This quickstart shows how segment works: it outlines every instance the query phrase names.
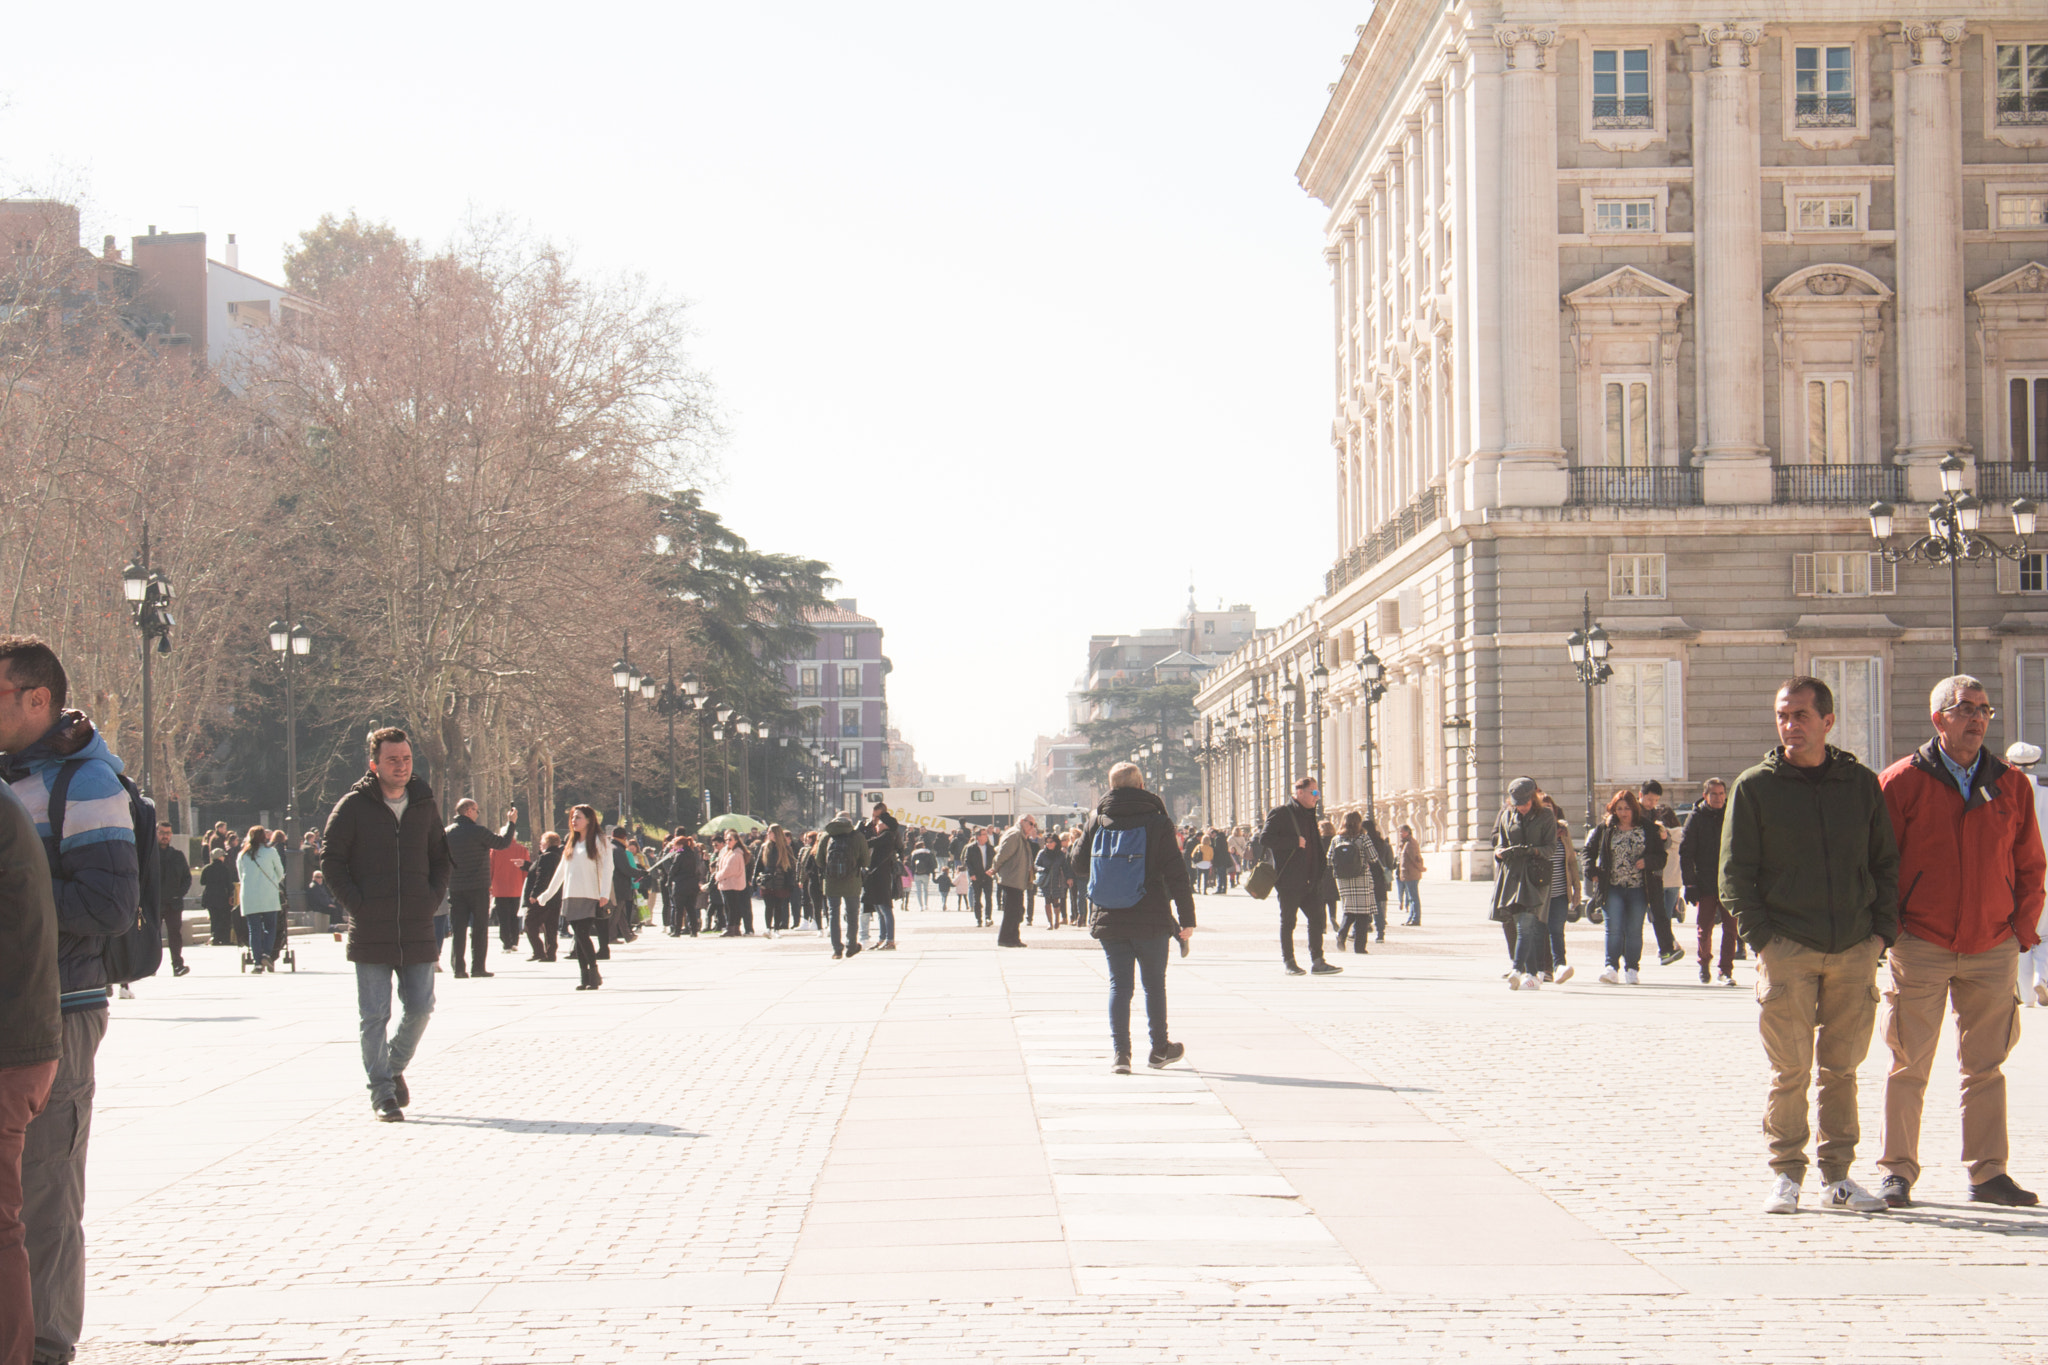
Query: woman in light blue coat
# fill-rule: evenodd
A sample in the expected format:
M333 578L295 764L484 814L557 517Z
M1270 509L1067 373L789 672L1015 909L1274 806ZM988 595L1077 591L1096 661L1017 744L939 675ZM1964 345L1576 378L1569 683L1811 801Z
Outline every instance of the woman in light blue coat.
M242 913L247 923L250 949L255 973L274 969L278 923L283 907L283 888L286 874L279 851L270 845L268 830L259 825L251 827L237 861Z

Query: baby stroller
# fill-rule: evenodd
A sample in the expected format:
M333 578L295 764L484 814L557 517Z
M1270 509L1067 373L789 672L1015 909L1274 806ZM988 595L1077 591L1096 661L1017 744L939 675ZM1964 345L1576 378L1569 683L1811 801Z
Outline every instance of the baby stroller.
M278 923L271 969L286 968L296 974L296 954L291 944L288 912L279 912ZM247 973L255 964L253 950L245 943L240 960L240 970Z

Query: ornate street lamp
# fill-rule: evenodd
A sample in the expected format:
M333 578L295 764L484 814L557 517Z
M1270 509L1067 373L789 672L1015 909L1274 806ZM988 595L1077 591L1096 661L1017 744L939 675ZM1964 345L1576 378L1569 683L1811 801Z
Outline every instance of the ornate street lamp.
M1916 558L1932 565L1947 565L1950 579L1949 609L1951 644L1951 673L1960 673L1959 570L1962 562L2002 558L2018 561L2030 553L2028 540L2036 530L2037 506L2025 497L2014 501L2009 507L2017 540L2008 546L1979 533L1984 505L1975 497L1962 491L1965 463L1952 453L1939 464L1943 496L1928 508L1928 533L1897 549L1888 543L1894 532L1896 509L1886 502L1873 503L1868 512L1873 537L1879 542L1879 552L1886 563L1896 564Z
M284 618L271 621L267 629L269 647L281 658L286 692L285 703L287 788L284 809L284 825L288 852L295 850L297 837L296 742L295 659L310 655L312 634L303 623L289 624L292 614L290 589L286 588L284 599Z
M148 519L143 522L140 556L122 571L123 599L130 604L132 620L141 635L143 747L140 786L144 794L152 794L153 732L153 700L152 643L156 653L167 654L171 651L170 633L175 623L170 607L174 594L171 582L161 570L151 569Z
M1374 731L1375 709L1386 693L1383 664L1361 632L1361 652L1354 665L1359 677L1366 714L1366 739L1360 746L1363 756L1364 782L1364 812L1368 819L1374 815Z
M632 820L631 729L632 702L636 693L641 690L642 677L630 662L630 631L623 632L622 655L612 669L613 686L621 693L623 702L622 795L619 818L622 825L630 825Z
M1568 654L1584 691L1584 739L1586 795L1587 803L1586 829L1591 830L1595 824L1594 689L1612 678L1612 669L1605 663L1612 647L1604 628L1594 622L1590 610L1590 593L1584 597L1582 626L1568 635L1566 642Z

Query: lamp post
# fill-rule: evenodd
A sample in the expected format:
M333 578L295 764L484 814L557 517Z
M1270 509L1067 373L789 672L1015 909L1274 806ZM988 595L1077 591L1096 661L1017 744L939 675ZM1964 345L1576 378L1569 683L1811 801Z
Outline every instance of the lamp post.
M1612 646L1603 628L1593 621L1590 610L1590 593L1584 598L1582 626L1567 637L1566 648L1584 692L1584 743L1587 810L1585 828L1590 831L1595 825L1594 689L1612 678L1612 669L1605 663Z
M143 748L140 787L145 794L152 794L153 714L152 644L156 653L170 653L170 632L175 623L169 607L174 595L171 582L161 570L151 569L148 519L143 522L140 556L122 571L123 598L130 604L133 621L141 634Z
M740 759L739 769L740 785L740 812L751 816L750 749L748 741L754 730L753 722L745 716L740 716L734 722L732 727L739 735Z
M1373 753L1375 705L1385 696L1384 664L1361 635L1361 652L1355 663L1366 713L1365 739L1361 746L1364 775L1364 814L1369 818L1374 815Z
M1324 737L1323 733L1324 701L1331 675L1324 661L1324 646L1319 640L1315 647L1313 667L1308 675L1312 732L1311 737L1312 752L1311 759L1319 796L1323 789L1324 773Z
M312 633L301 623L290 623L292 615L290 589L286 588L283 618L270 623L267 633L269 646L282 660L286 694L285 700L287 787L284 809L284 825L288 850L295 848L298 835L296 801L296 714L294 658L310 655Z
M2035 533L2037 505L2023 497L2009 505L2017 541L2007 546L1978 533L1984 505L1974 496L1963 491L1964 462L1952 453L1939 464L1943 496L1928 508L1928 533L1897 549L1888 543L1893 533L1897 509L1885 502L1872 503L1868 513L1873 537L1879 542L1879 552L1885 562L1895 564L1917 558L1934 565L1947 564L1950 580L1949 609L1951 644L1951 674L1960 673L1959 572L1961 562L2003 558L2018 561L2031 552L2027 540Z
M720 718L711 730L712 739L720 746L721 767L723 776L722 785L723 803L726 813L731 813L731 778L728 752L724 747L727 733L723 719L731 714L730 708L720 708L716 714Z
M620 810L620 823L629 825L632 818L631 736L631 714L634 695L640 688L641 676L630 663L630 631L623 634L621 659L616 662L612 671L613 685L623 696L622 796Z
M653 706L661 694L660 686L651 675L641 675L638 680L638 691L643 702ZM671 725L671 762L669 768L671 790L673 794L672 729ZM671 793L671 827L673 823L673 797Z
M693 822L700 826L711 818L705 775L705 751L706 747L705 712L712 700L695 674L686 671L680 685L686 700L696 710L697 730L697 778L692 797L692 804L702 802L702 819Z
M1254 756L1255 786L1255 806L1263 806L1269 794L1269 746L1268 723L1273 703L1265 694L1264 677L1255 679L1255 692L1251 705L1252 714L1256 722Z

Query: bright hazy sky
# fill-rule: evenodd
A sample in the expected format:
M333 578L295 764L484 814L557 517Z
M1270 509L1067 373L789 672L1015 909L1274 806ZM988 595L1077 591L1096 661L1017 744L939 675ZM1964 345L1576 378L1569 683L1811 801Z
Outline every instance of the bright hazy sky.
M728 429L710 501L757 547L822 557L886 633L892 715L930 771L1005 778L1038 733L1057 732L1090 635L1174 624L1192 579L1203 606L1248 601L1270 625L1309 602L1332 555L1330 302L1319 207L1292 180L1369 0L1285 3L695 4L483 7L419 1L401 5L19 6L8 21L11 50L53 57L0 70L0 190L61 194L82 204L86 235L206 230L212 256L236 232L243 269L280 279L283 247L324 211L355 211L437 244L473 215L505 216L573 246L591 271L636 270L693 304L696 363L713 378Z

